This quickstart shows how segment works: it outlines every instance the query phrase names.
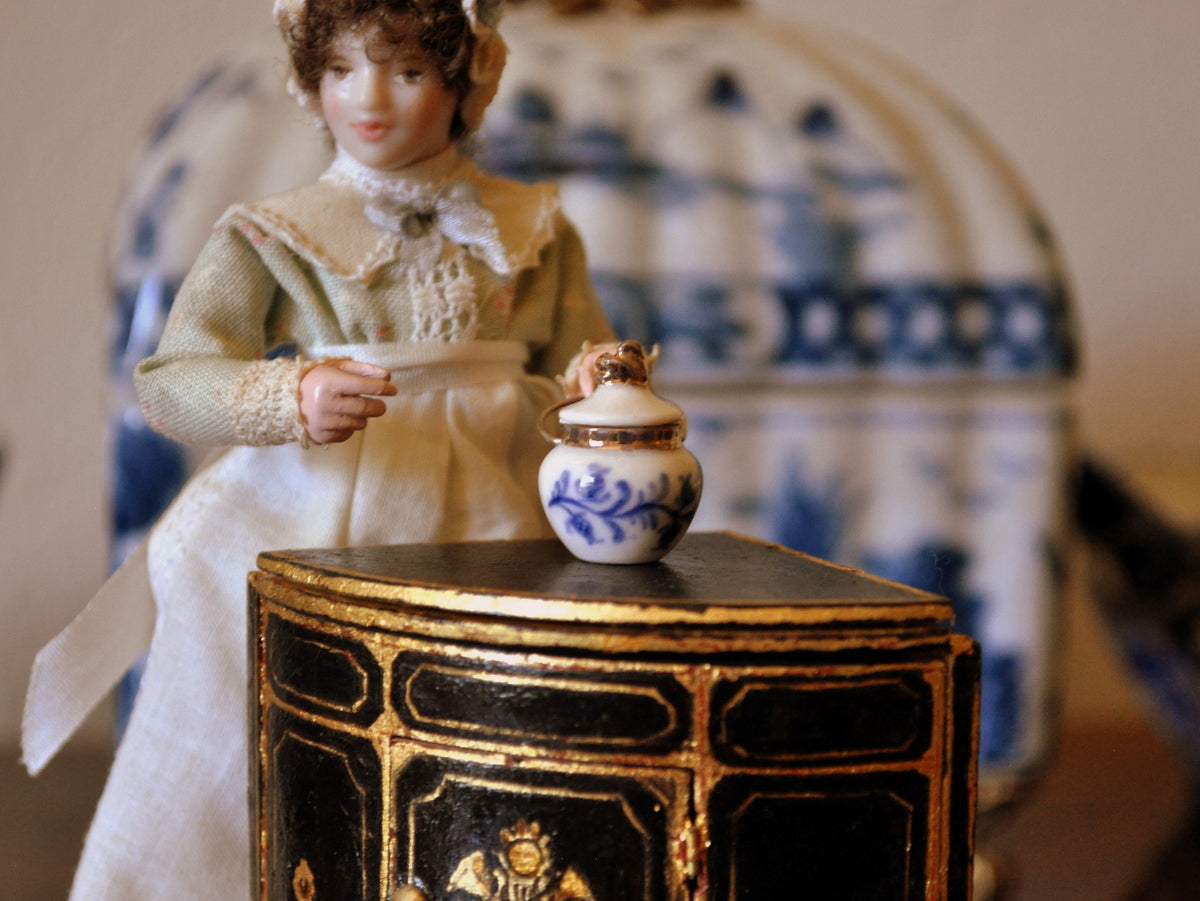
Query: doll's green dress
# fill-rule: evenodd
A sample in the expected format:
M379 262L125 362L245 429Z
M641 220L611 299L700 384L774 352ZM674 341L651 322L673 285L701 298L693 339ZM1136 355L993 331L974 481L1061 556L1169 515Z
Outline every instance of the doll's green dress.
M137 390L148 424L174 439L218 447L137 550L74 623L38 656L26 714L26 761L35 769L46 761L151 634L150 655L139 696L88 838L71 897L77 901L149 901L246 897L249 887L246 706L246 576L266 549L549 536L536 491L536 471L546 448L535 430L536 416L561 393L550 377L563 371L584 342L612 339L588 281L582 248L551 187L523 185L487 175L453 149L386 179L341 154L319 183L226 212L181 289L158 352L137 368ZM387 400L388 411L344 443L308 447L298 411L298 381L315 360L348 357L388 367L400 393Z

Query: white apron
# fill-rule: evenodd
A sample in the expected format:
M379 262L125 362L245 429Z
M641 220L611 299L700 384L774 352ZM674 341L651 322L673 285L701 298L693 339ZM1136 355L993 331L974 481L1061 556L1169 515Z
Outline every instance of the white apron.
M274 549L550 536L536 493L536 471L547 448L536 433L536 417L559 393L550 380L525 374L526 347L518 342L478 341L461 344L427 343L361 345L312 349L311 356L344 356L388 367L400 392L387 400L388 411L344 443L304 450L297 445L223 450L196 474L128 562L114 574L80 616L37 656L27 701L23 736L25 761L34 772L45 764L145 645L153 621L149 659L140 692L86 842L71 896L72 901L233 901L251 894L248 778L246 581L259 552Z

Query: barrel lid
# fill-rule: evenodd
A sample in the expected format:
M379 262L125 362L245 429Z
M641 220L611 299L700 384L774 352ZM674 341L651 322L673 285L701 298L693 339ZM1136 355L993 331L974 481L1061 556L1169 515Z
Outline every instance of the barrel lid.
M670 555L657 563L631 566L595 564L577 560L556 540L502 541L404 545L265 552L257 560L262 571L353 603L493 618L633 626L802 628L928 626L950 622L953 612L949 600L778 546L727 533L696 533L687 535Z
M649 370L658 353L657 347L648 356L638 341L623 341L614 350L600 354L594 363L596 387L591 395L559 409L559 420L562 424L602 427L638 427L659 426L683 422L683 411L676 405L658 396L650 387Z
M614 384L600 384L593 394L561 409L559 413L559 420L562 424L610 427L627 427L656 426L677 423L683 419L683 412L677 405L656 395L646 385Z

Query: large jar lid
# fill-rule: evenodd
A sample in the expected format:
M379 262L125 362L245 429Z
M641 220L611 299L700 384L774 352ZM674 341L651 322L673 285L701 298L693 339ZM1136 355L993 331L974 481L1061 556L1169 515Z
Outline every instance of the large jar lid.
M683 412L678 406L656 395L645 385L609 383L600 385L592 395L562 409L559 414L560 423L571 425L585 425L611 427L630 426L653 426L677 423L683 418Z
M591 395L561 409L558 420L565 425L616 427L662 426L682 422L684 415L680 407L656 395L649 386L647 358L642 346L637 341L627 341L620 344L615 352L602 354L595 362L597 388Z

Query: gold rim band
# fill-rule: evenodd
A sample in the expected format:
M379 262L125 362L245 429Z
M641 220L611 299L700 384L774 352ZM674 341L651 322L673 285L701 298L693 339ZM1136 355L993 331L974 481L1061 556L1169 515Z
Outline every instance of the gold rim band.
M673 450L682 446L681 428L676 422L657 426L617 427L604 427L574 424L561 424L563 434L562 443L569 446L589 448L608 447Z

